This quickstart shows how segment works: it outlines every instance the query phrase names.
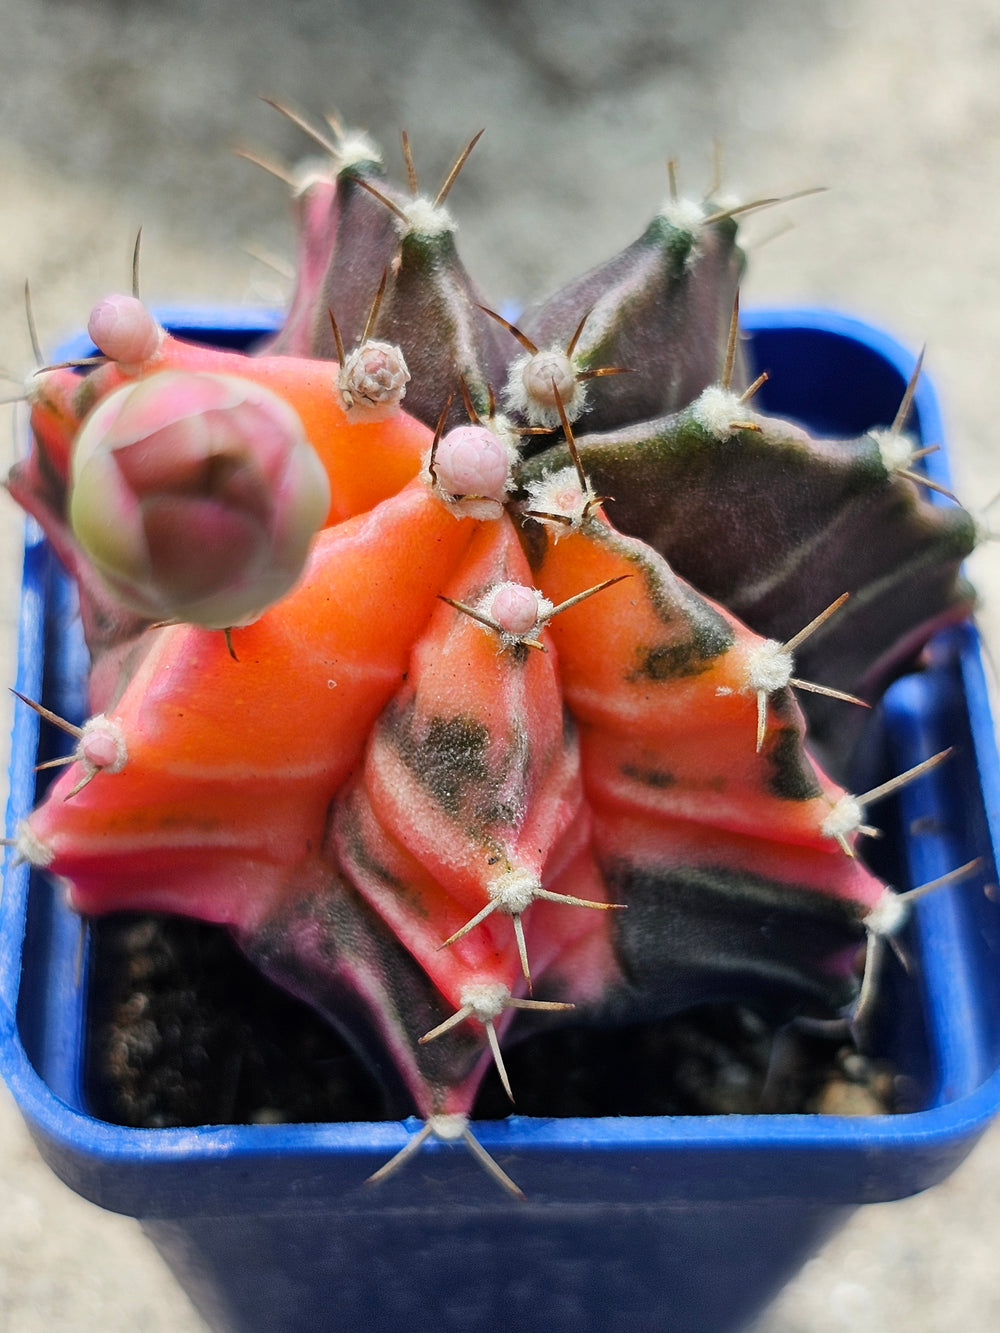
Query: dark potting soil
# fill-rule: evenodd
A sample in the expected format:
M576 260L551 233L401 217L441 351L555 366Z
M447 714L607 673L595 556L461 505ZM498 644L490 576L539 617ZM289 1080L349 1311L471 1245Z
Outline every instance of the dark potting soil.
M347 1043L310 1009L271 985L244 960L223 929L174 918L132 915L106 918L92 925L93 992L88 1074L91 1111L100 1118L133 1127L160 1127L205 1124L346 1121L398 1118L398 1107L389 1112L377 1084ZM546 1116L641 1115L826 1111L839 1114L867 1114L906 1109L906 1085L886 1064L861 1057L835 1024L775 1027L744 1007L708 1006L667 1020L610 1031L570 1028L538 1035L504 1051L519 1114ZM511 1107L494 1071L484 1083L473 1114L480 1119L504 1118Z

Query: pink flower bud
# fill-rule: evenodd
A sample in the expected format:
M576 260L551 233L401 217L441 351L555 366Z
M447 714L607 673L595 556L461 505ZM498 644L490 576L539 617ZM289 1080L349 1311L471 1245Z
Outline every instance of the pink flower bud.
M557 349L536 352L529 358L524 366L522 377L527 398L545 408L556 407L557 398L562 401L564 407L572 401L577 388L575 370L571 361L565 353Z
M123 770L127 757L127 748L120 723L100 714L89 719L84 726L77 750L77 756L85 765L97 770L105 770L115 773Z
M88 332L98 350L112 360L128 365L137 365L150 359L158 350L165 332L143 304L135 297L116 294L103 299L93 308L88 323Z
M101 401L85 421L73 449L69 514L75 536L104 579L125 605L155 620L181 620L216 629L248 623L289 590L300 575L312 539L328 511L330 496L327 476L293 409L278 396L246 379L210 374L162 372L122 387Z
M378 410L390 409L398 405L405 395L405 387L411 378L400 348L395 345L381 341L367 340L347 356L339 373L338 382L346 406Z
M508 482L509 462L507 451L496 435L485 427L477 425L455 427L440 440L435 457L435 468L438 484L445 493L457 496L476 495L503 502Z
M519 584L508 582L499 586L493 596L490 606L491 615L504 632L519 637L526 635L535 629L540 613L539 597L535 590Z

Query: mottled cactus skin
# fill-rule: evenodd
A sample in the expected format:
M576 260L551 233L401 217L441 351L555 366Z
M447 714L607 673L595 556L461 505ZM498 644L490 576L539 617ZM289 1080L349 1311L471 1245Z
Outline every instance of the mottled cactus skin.
M606 511L618 527L650 544L702 593L722 602L760 635L784 642L847 590L850 600L803 644L795 660L800 676L875 702L895 675L934 631L971 611L973 594L960 577L960 564L977 542L974 518L958 505L928 504L911 481L888 471L872 434L851 440L812 439L797 427L732 404L736 428L715 434L704 425L698 399L686 409L626 428L579 436L577 446L594 489L615 498ZM851 756L865 722L864 712L811 693L800 700L810 721L810 746L831 773L845 781ZM569 461L569 452L560 444L522 467L524 484Z
M415 1108L435 1130L469 1113L482 1075L507 1042L546 1023L632 1023L709 1001L736 1000L777 1015L850 1013L865 936L895 928L904 911L858 855L862 811L839 823L847 765L864 710L827 697L800 709L782 646L845 591L852 597L803 644L795 675L872 701L936 628L969 609L958 566L975 541L972 520L957 504L930 504L879 435L829 442L757 413L724 373L727 326L743 264L735 219L712 205L668 203L631 247L529 312L513 331L492 316L462 268L443 203L414 197L386 180L376 150L356 142L295 187L300 269L285 328L256 356L205 348L147 328L122 297L91 324L122 340L120 316L137 319L139 359L44 372L32 387L33 450L10 474L8 489L42 524L79 587L97 729L20 830L24 854L68 883L71 903L84 914L143 908L222 922L257 966L348 1032L405 1114ZM297 412L330 480L330 509L297 586L250 623L223 633L189 624L151 624L119 604L91 568L67 520L72 443L91 409L123 384L171 370L241 376L276 393ZM347 350L369 335L400 347L410 373L404 403L369 421L340 397L330 309ZM488 466L509 466L487 495L449 491L442 431L470 418L501 440ZM560 427L518 436L535 411L507 383L534 350L568 357L570 412L559 396Z

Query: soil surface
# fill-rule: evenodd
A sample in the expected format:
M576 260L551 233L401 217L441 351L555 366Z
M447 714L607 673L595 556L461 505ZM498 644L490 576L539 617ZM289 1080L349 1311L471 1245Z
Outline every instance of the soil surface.
M95 1020L88 1075L94 1113L112 1122L141 1127L234 1123L361 1121L399 1118L384 1107L377 1083L344 1040L310 1009L273 987L244 960L223 929L174 918L124 915L97 923L92 929ZM842 1114L871 1114L905 1108L906 1083L884 1063L860 1056L839 1022L775 1026L742 1006L708 1006L667 1020L610 1031L569 1027L533 1036L503 1054L520 1114L542 1116L665 1115L824 1111ZM512 1109L494 1070L484 1082L473 1115L481 1119L503 1118Z

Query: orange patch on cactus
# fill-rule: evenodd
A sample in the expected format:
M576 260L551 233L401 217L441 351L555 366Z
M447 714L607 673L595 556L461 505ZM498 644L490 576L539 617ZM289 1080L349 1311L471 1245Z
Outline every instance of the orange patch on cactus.
M234 848L263 863L291 865L321 843L328 804L359 758L371 724L404 677L411 644L420 633L450 566L470 539L472 523L456 519L419 484L386 501L375 512L321 533L302 581L291 594L252 625L233 633L238 660L230 658L223 634L181 626L154 631L159 636L114 710L125 738L129 758L120 774L101 774L70 799L82 770L73 764L30 820L35 835L54 850L53 872L72 873L81 901L87 901L114 857L128 857L132 879L129 906L138 907L169 892L175 858L187 867L193 849ZM177 875L178 911L189 894ZM196 893L191 890L192 909L202 914Z
M521 981L521 967L510 919L499 909L444 950L441 945L491 902L490 886L509 873L522 873L541 885L575 853L589 832L573 733L566 734L554 653L502 647L499 635L456 608L441 604L415 650L405 686L397 694L376 726L362 773L336 818L336 853L347 874L457 1009L462 986L471 980L498 980L514 991ZM507 516L481 526L447 588L447 596L469 604L499 583L530 582L530 572ZM551 955L540 944L539 965ZM530 904L532 925L539 905Z
M841 790L811 765L801 748L805 724L787 688L772 695L772 724L760 754L755 751L756 697L746 684L747 658L761 641L725 610L694 594L649 547L595 521L585 530L549 543L539 573L540 586L554 602L570 596L574 589L628 572L635 577L554 618L549 631L558 646L565 698L580 723L584 783L597 820L601 858L646 856L663 864L684 864L680 846L705 847L694 859L743 866L748 858L785 882L797 877L781 866L805 860L810 867L801 882L867 904L881 889L820 828Z

